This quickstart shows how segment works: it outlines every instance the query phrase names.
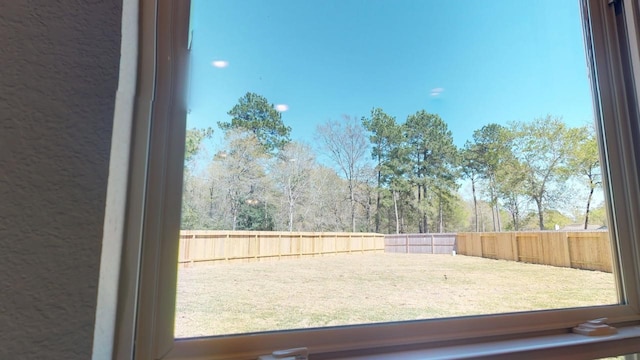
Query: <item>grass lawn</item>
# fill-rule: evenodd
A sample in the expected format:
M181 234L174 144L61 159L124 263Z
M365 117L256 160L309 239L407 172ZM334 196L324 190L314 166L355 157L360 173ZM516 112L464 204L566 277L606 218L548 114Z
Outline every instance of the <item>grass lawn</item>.
M248 263L222 264L179 269L175 336L179 338L199 336L391 321L585 306L617 303L613 274L607 273L464 256L409 254L358 254Z

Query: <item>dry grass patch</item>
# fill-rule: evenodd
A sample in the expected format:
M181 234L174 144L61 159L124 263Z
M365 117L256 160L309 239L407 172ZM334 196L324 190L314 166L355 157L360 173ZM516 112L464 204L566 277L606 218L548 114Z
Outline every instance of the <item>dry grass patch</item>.
M179 338L199 336L392 321L598 305L616 303L617 299L613 275L608 273L461 256L406 254L377 254L373 255L345 255L265 262L226 264L179 269L175 336Z

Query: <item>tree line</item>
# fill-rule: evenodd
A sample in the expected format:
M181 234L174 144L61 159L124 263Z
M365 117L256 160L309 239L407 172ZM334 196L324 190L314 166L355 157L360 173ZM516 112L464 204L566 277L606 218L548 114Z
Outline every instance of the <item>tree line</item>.
M488 124L475 131L462 148L455 147L451 131L439 115L420 110L400 122L380 108L374 108L369 115L361 118L347 116L318 125L315 132L316 148L290 139L291 128L284 125L281 113L263 96L247 92L228 113L230 121L216 124L224 134L223 145L210 156L199 154L204 140L212 136L213 128L187 130L182 217L182 228L187 229L276 230L281 231L338 231L394 233L544 229L580 220L586 229L590 221L603 225L606 221L602 204L593 204L602 188L597 141L592 126L570 128L558 117L549 115L526 122L512 122L506 125ZM471 187L470 200L460 196L461 183ZM320 163L317 153L327 159Z

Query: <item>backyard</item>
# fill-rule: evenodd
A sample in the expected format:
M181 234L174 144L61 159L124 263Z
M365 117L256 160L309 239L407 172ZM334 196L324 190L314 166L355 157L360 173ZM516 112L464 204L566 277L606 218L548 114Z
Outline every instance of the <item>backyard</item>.
M609 273L465 256L379 253L373 254L332 255L319 257L179 268L175 334L177 338L354 324L559 308L610 304L617 303L613 274Z

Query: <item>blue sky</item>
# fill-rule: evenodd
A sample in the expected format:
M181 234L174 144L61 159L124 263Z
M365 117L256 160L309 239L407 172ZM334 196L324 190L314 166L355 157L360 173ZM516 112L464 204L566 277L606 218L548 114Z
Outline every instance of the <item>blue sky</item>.
M368 116L372 107L380 107L403 123L407 116L423 109L440 115L448 124L457 145L462 146L475 130L491 122L527 121L550 114L560 116L573 127L593 122L592 102L586 67L578 1L525 0L328 0L316 1L282 0L192 0L192 46L190 78L188 127L214 127L218 136L222 135L215 122L229 120L227 113L247 91L261 94L274 104L287 104L288 110L282 113L283 121L291 127L293 140L312 142L316 126L329 120L340 120L343 114L357 117ZM225 67L213 66L212 61L224 61Z

